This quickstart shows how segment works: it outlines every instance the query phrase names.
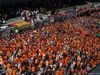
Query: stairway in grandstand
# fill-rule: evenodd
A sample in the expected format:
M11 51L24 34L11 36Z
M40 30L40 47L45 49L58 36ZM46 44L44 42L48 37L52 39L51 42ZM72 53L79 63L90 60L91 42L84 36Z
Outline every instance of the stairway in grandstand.
M0 75L5 75L6 73L5 69L4 71L3 68L0 67Z
M100 64L99 64L91 70L87 75L100 75Z

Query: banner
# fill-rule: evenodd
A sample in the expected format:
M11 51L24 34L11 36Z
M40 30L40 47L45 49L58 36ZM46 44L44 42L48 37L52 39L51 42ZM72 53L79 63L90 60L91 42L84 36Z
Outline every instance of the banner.
M19 28L19 30L25 29L26 28L31 27L31 23L23 21L21 22L14 23L9 25L12 26L18 26Z

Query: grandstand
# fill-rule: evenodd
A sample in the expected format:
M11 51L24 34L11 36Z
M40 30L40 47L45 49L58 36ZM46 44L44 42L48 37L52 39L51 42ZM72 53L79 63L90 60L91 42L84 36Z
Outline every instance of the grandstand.
M31 23L38 17L33 17L36 18L28 21L27 20L15 23L9 24L8 27L1 30L0 31L0 75L78 75L87 75L94 74L92 75L99 74L100 66L100 6L98 5L91 5L84 8L84 7L81 8L73 11L57 13L58 14L51 15L47 18L44 20L40 22L36 21L35 22L33 27L36 27L33 29L32 30ZM34 16L29 16L30 12L31 11L27 9L27 11L25 10L22 12L26 12L24 16L26 17L27 16L31 18ZM27 30L28 27L31 27L31 29L29 29ZM23 31L24 28L26 31ZM18 32L21 31L22 29L22 32Z

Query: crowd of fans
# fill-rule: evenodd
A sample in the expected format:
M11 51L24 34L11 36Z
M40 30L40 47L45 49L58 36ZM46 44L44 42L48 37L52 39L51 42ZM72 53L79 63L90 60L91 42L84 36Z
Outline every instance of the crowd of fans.
M5 20L17 17L18 17L22 16L20 17L25 21L30 21L32 18L32 20L37 19L39 20L39 12L44 12L42 10L38 10L38 7L37 9L32 11L31 9L27 8L23 9L19 9L13 10L15 9L9 9L6 11L1 11L0 14L0 23L6 23L2 21L7 21ZM6 12L8 13L5 13Z
M3 9L1 9L0 12L0 24L5 24L7 20L12 18L19 17L22 11L22 9L17 8L16 10L11 8L5 10Z
M16 10L10 9L7 11L6 12L8 13L3 12L5 11L0 12L0 24L3 24L1 23L5 24L7 22L5 21L12 18L21 17L22 20L27 21L33 21L31 20L35 21L35 22L40 20L41 19L43 18L38 14L41 13L46 13L46 11L45 10L36 8L35 10L29 9L30 8L27 8L23 9L18 9Z
M0 24L3 23L5 24L6 23L7 15L8 14L0 14Z
M57 22L53 25L46 26L25 32L20 33L17 35L11 35L10 37L2 38L0 41L0 64L3 69L8 71L7 72L6 75L36 75L64 75L64 74L68 75L81 74L83 75L92 69L98 64L100 63L100 37L97 37L95 34L97 31L96 27L99 25L100 21L100 12L97 12L90 14L90 16L85 16L81 17L79 16L75 18L72 18L68 20ZM82 32L84 31L88 31L90 33L86 35Z
M37 8L36 12L34 9L34 11L28 10L24 10L21 12L21 16L24 21L28 21L38 19L39 20L40 19L39 14L39 10Z

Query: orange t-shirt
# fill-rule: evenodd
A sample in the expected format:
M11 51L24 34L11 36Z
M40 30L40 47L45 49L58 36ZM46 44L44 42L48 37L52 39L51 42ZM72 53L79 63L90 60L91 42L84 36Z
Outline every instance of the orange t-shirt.
M53 60L50 60L50 64L52 64Z
M10 68L10 63L7 64L7 69Z
M5 74L8 75L8 73Z
M81 65L80 64L80 62L77 62L77 66Z
M36 59L35 62L36 65L38 63L38 59Z
M42 65L43 61L40 61L40 65Z
M82 70L82 74L85 74L86 72L86 70Z
M35 71L35 67L33 65L32 70L33 73Z
M63 75L63 71L60 71L60 75Z
M13 70L11 69L9 69L9 74L12 74Z
M60 73L58 69L56 72L56 75L60 75L58 74Z
M38 65L39 68L41 68L41 65Z
M13 75L15 75L16 74L16 70L13 70Z
M22 68L18 68L20 69L21 72L22 70Z

